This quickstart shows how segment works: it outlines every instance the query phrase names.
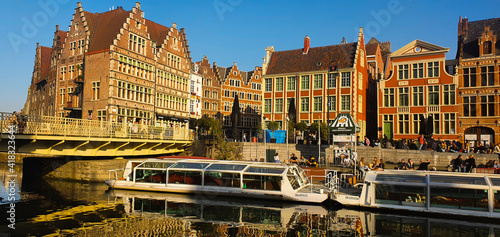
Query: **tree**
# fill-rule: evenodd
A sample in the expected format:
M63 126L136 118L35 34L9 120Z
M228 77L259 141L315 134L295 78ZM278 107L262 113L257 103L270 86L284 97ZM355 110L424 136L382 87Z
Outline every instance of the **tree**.
M294 132L295 124L293 121L289 121L288 124L288 138L286 139L290 140L288 141L293 140L294 136Z
M297 130L302 132L307 130L307 124L305 122L301 122L297 124L296 127Z
M328 124L324 123L321 123L320 132L321 130L321 138L323 141L327 141L328 139Z
M213 158L220 160L240 160L242 157L241 150L232 143L227 142L224 136L223 132L222 127L219 120L211 118L205 117L207 118L202 118L197 120L194 124L203 130L208 134L212 134L215 141L213 145L212 145L215 151L215 154Z
M274 137L274 131L276 131L278 129L279 125L277 122L273 121L269 121L267 125L267 127L273 134L273 139Z
M315 122L311 124L310 129L310 133L318 134L318 126L320 126L320 136L323 141L326 141L328 138L328 126L326 123L322 123L318 124L319 123Z

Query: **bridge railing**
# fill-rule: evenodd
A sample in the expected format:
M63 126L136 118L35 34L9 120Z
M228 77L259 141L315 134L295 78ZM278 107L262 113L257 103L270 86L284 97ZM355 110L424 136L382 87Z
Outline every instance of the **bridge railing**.
M67 136L92 137L115 138L145 139L166 140L193 140L189 135L193 132L188 129L188 124L184 123L173 122L170 127L162 127L147 125L127 123L91 120L68 118L47 116L23 115L0 112L0 129L2 133L8 133L10 124L15 126L15 132L19 134L42 135Z

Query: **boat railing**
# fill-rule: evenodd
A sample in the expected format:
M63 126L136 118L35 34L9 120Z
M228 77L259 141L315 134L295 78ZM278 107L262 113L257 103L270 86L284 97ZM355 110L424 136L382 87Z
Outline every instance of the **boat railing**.
M326 174L325 179L325 184L328 188L329 192L335 191L333 192L337 193L339 189L339 179L336 170L325 170Z
M118 171L122 171L125 169L121 168L120 169L116 169L108 170L108 179L110 180L115 180L119 179L118 176ZM113 174L114 178L112 179L111 177L113 173L114 175Z

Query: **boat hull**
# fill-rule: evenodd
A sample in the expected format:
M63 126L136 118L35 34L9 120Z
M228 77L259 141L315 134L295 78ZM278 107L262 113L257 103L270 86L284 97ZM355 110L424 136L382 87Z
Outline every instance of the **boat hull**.
M254 190L252 189L226 188L222 187L202 186L195 185L173 184L137 183L131 181L121 180L106 180L105 183L113 189L133 190L172 193L178 193L202 195L213 198L219 196L226 196L263 199L272 200L279 200L295 202L310 203L321 203L328 199L328 193L297 193L285 194L280 191Z

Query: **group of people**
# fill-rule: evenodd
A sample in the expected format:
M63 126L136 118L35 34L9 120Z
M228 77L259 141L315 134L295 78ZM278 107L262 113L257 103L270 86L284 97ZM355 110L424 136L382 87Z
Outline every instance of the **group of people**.
M290 158L290 163L295 164L297 164L301 166L318 167L318 164L315 158L313 157L312 157L309 159L305 159L304 156L301 156L300 160L295 154L292 154Z
M458 156L456 159L452 160L452 164L453 168L452 167L452 172L457 172L455 171L462 172L472 172L473 168L477 167L476 166L474 155L470 154L467 159L464 162L462 155L458 155Z
M367 171L372 170L383 170L385 169L385 165L382 159L378 159L376 156L374 159L371 163L368 163L366 162L364 157L363 156L359 162L358 170L360 171L362 176L361 178L364 178L366 174Z
M395 168L395 169L402 170L428 170L428 167L430 163L430 160L425 161L421 159L420 162L419 166L416 168L415 167L415 163L411 160L413 159L408 159L408 161L407 163L405 159L401 159L401 160L397 165Z
M11 124L14 128L14 132L17 133L23 133L24 129L26 125L27 120L27 116L22 114L19 112L14 111L8 118L8 121L10 121L10 126Z

